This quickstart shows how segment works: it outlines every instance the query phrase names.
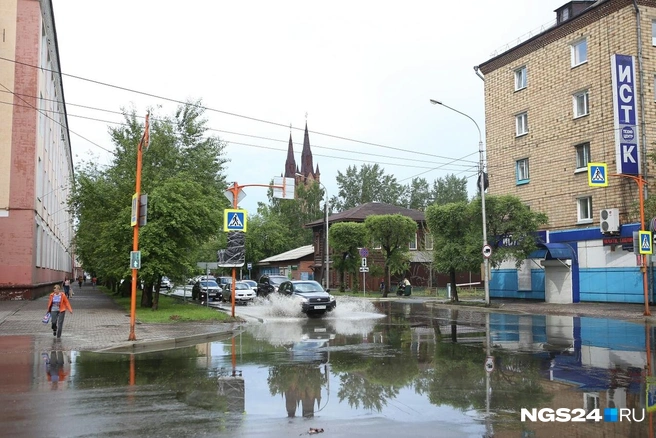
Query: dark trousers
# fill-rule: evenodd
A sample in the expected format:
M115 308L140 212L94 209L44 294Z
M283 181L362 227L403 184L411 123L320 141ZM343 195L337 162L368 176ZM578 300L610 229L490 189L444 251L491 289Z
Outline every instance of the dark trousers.
M61 311L51 311L51 325L54 335L56 331L56 337L60 339L64 322L65 315L65 311L59 312Z

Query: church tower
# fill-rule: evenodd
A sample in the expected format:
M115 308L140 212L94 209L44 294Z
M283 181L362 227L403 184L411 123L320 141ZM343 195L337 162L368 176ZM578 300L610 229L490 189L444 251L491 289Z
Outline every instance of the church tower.
M283 176L287 178L295 178L295 183L297 186L302 184L305 185L310 184L314 181L320 182L320 177L319 166L317 165L315 170L314 168L313 159L309 137L308 127L306 122L304 135L304 139L300 162L301 165L300 170L295 160L294 155L292 136L290 131L287 155L284 172Z

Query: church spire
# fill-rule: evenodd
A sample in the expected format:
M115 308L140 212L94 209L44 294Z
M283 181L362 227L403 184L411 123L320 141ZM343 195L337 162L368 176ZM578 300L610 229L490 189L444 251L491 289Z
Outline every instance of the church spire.
M285 164L285 168L284 177L291 178L296 178L296 172L297 166L294 157L293 144L292 140L291 131L290 133L287 157Z
M313 174L313 159L312 154L310 149L309 132L308 134L307 120L305 126L304 140L302 152L301 157L301 172L305 177L309 176Z

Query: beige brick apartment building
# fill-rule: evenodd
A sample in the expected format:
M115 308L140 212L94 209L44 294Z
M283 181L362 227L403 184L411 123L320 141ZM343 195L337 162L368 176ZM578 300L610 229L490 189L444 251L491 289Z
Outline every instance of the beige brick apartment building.
M60 282L73 271L73 258L71 246L73 232L71 220L66 204L73 176L73 167L52 5L51 0L0 0L0 26L3 30L3 42L0 46L0 99L0 158L0 299L33 298L49 291L53 283Z
M632 242L632 233L639 228L638 187L634 180L609 174L640 174L651 181L654 168L647 156L654 150L656 50L656 2L642 0L588 0L565 3L556 11L556 21L553 26L478 66L484 76L487 153L490 194L515 194L534 210L546 213L549 219L544 239L547 258L538 264L528 259L519 270L505 264L493 276L491 283L492 296L525 297L557 302L598 301L643 302L642 281L634 253L622 250L622 243ZM608 187L589 187L587 167L589 162L607 164ZM619 226L608 233L600 232L601 210L619 215ZM549 247L554 244L562 245L570 255L550 256Z

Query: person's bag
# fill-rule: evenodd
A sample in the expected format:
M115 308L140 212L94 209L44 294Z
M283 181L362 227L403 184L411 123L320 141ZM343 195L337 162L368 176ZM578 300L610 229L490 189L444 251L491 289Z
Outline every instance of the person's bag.
M50 311L49 313L48 311L43 318L42 321L45 325L46 324L50 321L51 315Z

